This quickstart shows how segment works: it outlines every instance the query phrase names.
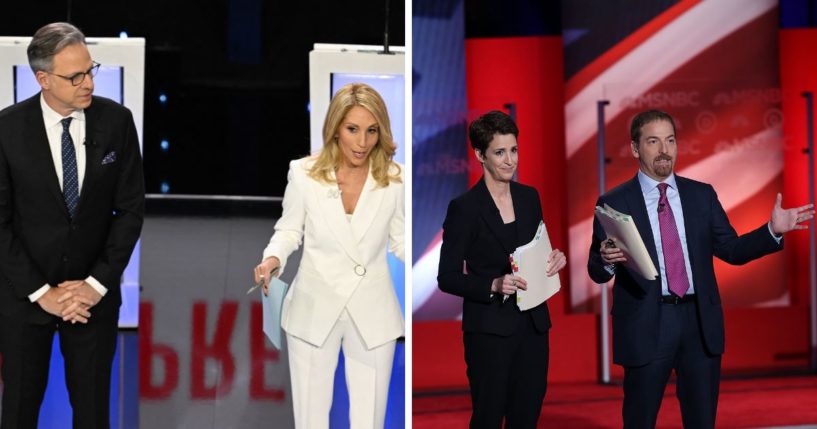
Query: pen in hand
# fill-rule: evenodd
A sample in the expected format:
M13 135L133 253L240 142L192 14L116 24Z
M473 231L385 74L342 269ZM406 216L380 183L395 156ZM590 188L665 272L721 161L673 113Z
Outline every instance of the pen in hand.
M253 286L248 290L246 294L248 295L260 287L264 285L265 281L265 279L263 275L260 276L260 281ZM277 273L280 267L275 267L270 273L270 280Z

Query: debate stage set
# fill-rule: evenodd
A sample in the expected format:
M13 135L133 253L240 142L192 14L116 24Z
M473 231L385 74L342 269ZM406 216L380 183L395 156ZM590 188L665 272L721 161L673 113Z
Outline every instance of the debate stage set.
M414 429L467 427L471 406L463 354L461 298L439 292L436 280L443 224L448 203L478 180L482 172L467 141L467 123L489 110L502 110L516 118L520 130L518 180L538 189L551 242L567 254L568 267L560 273L562 290L548 301L553 325L550 331L549 385L538 426L544 428L621 428L623 368L612 364L610 314L612 285L595 285L587 273L587 254L591 239L594 205L599 194L633 177L639 165L630 152L629 123L637 112L653 108L669 112L677 119L678 174L713 185L737 233L747 233L768 221L777 192L783 192L785 208L808 204L814 179L809 170L809 131L814 124L813 95L817 90L817 3L805 0L629 1L419 1L413 1L413 241L412 420ZM786 233L783 251L739 267L716 261L715 269L725 315L726 342L716 428L817 427L817 324L815 314L813 220L811 230ZM665 391L657 428L682 428L673 380Z
M122 283L133 295L123 306L120 341L114 369L110 409L112 428L294 428L286 345L283 351L275 350L263 334L260 291L246 295L253 282L253 272L281 214L288 164L321 148L321 128L331 95L346 83L364 81L378 90L386 101L399 153L395 160L406 163L406 93L405 4L399 0L359 9L322 1L274 2L228 0L209 4L191 1L157 2L71 2L49 5L17 2L0 15L0 39L0 109L38 92L24 52L35 30L50 22L69 21L87 35L89 52L103 66L95 79L96 93L126 105L133 112L142 148L147 192L146 215L141 240ZM39 429L70 428L71 410L65 389L59 347L54 347L48 392L40 414ZM397 340L386 417L386 428L403 428L405 420L405 338ZM349 405L342 354L333 387L334 399L330 419L332 428L349 427ZM404 265L396 259L388 261L400 304L404 306ZM300 250L291 256L282 280L292 282L300 259Z

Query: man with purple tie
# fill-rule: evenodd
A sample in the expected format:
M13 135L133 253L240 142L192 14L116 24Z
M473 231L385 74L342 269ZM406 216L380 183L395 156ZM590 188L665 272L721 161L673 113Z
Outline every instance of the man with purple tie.
M673 170L678 152L673 118L665 112L651 110L637 114L631 124L631 149L640 166L637 176L599 197L597 205L607 204L616 210L631 215L660 275L657 279L646 279L620 264L626 261L624 254L606 235L598 221L594 222L593 238L589 253L588 271L594 282L605 283L614 277L612 317L613 323L613 359L625 369L623 416L624 428L654 428L666 385L673 369L677 377L677 390L684 428L714 428L719 390L721 356L724 351L723 311L714 271L713 256L731 264L740 265L782 249L784 232L807 228L802 223L814 217L813 205L789 209L781 208L782 196L778 194L769 222L739 237L730 223L711 185L674 175Z

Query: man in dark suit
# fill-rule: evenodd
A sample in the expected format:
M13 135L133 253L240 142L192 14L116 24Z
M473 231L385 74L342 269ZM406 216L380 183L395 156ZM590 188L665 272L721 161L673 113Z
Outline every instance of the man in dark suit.
M653 110L639 113L631 124L631 151L641 166L636 177L618 186L599 198L597 205L607 204L616 210L631 215L660 275L655 279L646 279L620 263L627 262L624 254L613 242L605 240L606 234L596 219L587 270L594 281L604 284L615 275L612 310L614 362L625 368L623 416L624 428L654 428L666 384L674 368L677 378L677 395L680 402L684 428L714 428L719 388L721 355L724 351L724 327L722 305L714 272L713 255L731 264L739 265L782 249L782 234L806 227L798 224L812 218L814 213L811 205L785 210L781 208L782 197L779 193L769 222L739 237L732 227L711 185L678 176L673 173L677 150L674 120L667 113Z
M111 369L116 343L118 314L121 301L120 280L140 233L144 209L144 184L138 138L130 111L109 100L93 96L95 74L99 65L92 61L82 33L69 23L54 23L37 30L28 48L29 62L41 87L40 94L0 111L0 319L3 383L2 428L35 428L46 385L54 331L58 332L75 428L107 428Z
M473 410L470 428L500 428L504 419L507 428L535 428L546 391L549 352L548 333L551 324L546 302L523 313L517 305L515 297L516 289L526 289L526 280L512 274L509 256L518 247L532 240L543 217L537 189L512 181L518 162L516 138L519 132L512 119L502 112L492 111L475 120L469 128L469 136L477 158L483 166L484 177L466 193L451 201L444 223L437 284L441 290L464 298L462 322L463 338ZM564 254L555 248L549 258L548 275L554 275L567 264Z

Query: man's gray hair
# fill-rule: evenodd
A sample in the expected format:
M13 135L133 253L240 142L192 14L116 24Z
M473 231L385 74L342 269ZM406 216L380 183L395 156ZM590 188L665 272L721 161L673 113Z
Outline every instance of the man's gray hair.
M71 24L63 22L58 22L45 25L38 30L34 35L27 49L29 63L35 74L39 71L51 72L53 68L53 57L67 46L79 43L85 44L85 36L79 29Z

